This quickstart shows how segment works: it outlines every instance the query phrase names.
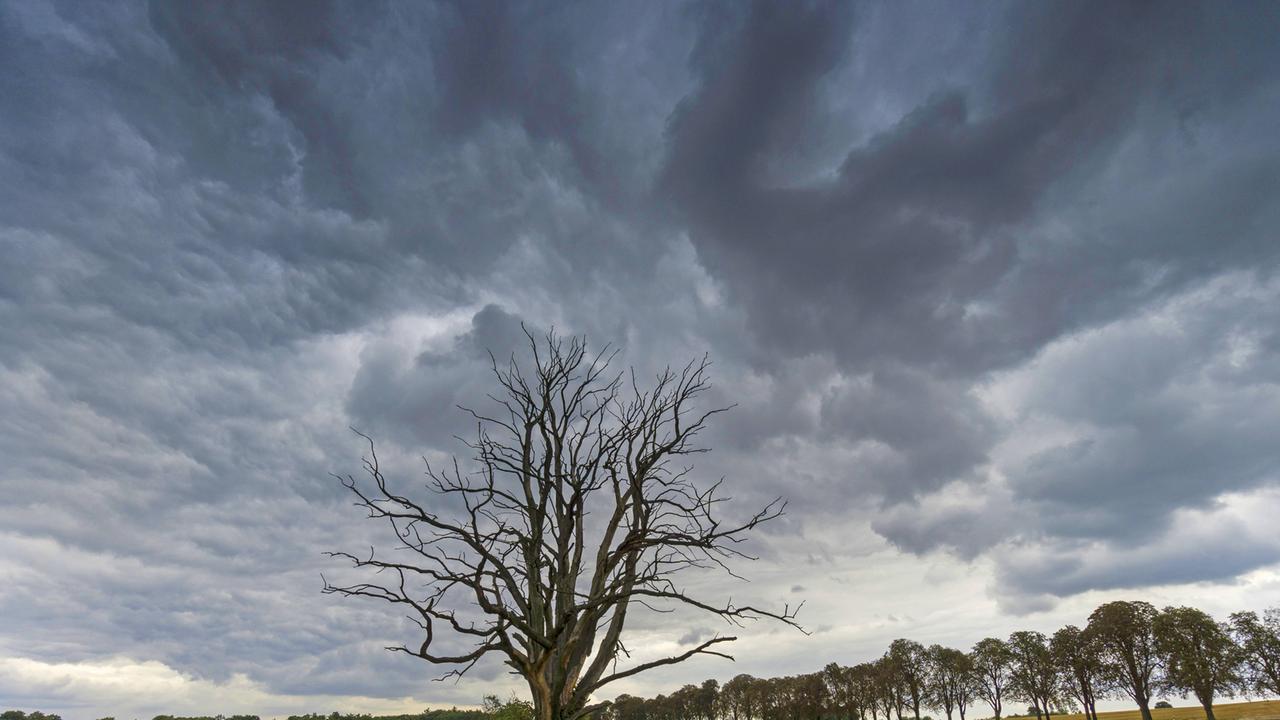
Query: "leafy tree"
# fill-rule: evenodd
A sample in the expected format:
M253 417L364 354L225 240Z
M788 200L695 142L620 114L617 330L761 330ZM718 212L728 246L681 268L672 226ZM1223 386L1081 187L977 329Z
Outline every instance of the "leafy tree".
M876 697L876 667L874 663L864 662L847 669L847 674L852 687L853 701L853 710L850 717L856 720L866 720L868 714L875 720L877 712Z
M1153 705L1153 709L1171 709L1173 708L1172 704L1167 701L1162 700L1157 702Z
M904 700L903 685L901 681L901 674L888 653L874 663L874 692L875 702L879 707L884 720L891 720L895 717L899 720L903 720L904 712Z
M1243 654L1245 678L1251 689L1263 695L1280 695L1280 608L1270 608L1261 618L1253 611L1233 613L1230 617L1232 633Z
M610 715L613 720L646 720L647 716L646 706L647 700L626 694L622 694L615 698L610 707Z
M684 720L693 720L695 707L697 701L698 687L692 684L686 684L672 694L668 698L675 716Z
M827 693L829 700L828 716L845 720L854 720L860 716L855 675L852 668L845 667L833 662L825 666L821 675L827 687Z
M29 713L19 710L8 710L0 713L0 720L62 720L60 716L55 714L44 713L40 711L33 711Z
M779 709L784 705L785 699L782 694L782 679L777 678L759 679L753 688L753 695L755 704L759 711L759 719L764 720L778 720L783 716Z
M916 720L921 720L920 709L924 697L928 670L929 656L924 646L917 642L905 639L897 639L892 642L887 654L893 672L898 682L899 691L902 695L902 704L910 707Z
M1011 680L1013 657L1007 643L997 638L985 638L976 644L970 654L974 670L977 693L992 709L994 720L1000 720L1005 696Z
M758 716L752 686L757 683L757 679L747 674L739 674L725 684L720 693L722 708L731 720L750 720Z
M1020 698L1032 702L1037 710L1037 718L1043 717L1047 720L1051 720L1053 707L1059 702L1060 678L1057 665L1044 634L1033 631L1018 631L1011 634L1008 643L1012 658L1010 689Z
M485 714L492 720L533 720L534 715L533 708L531 703L513 696L504 702L495 695L487 695L483 700L482 706Z
M1069 625L1055 632L1050 642L1050 649L1063 675L1065 687L1071 696L1080 703L1086 720L1097 720L1096 702L1103 687L1103 665L1100 659L1096 641L1092 633L1082 630L1075 626Z
M728 656L717 647L737 638L717 635L679 653L619 669L628 611L632 604L681 606L712 614L734 624L766 616L795 626L794 613L716 603L689 594L677 582L680 572L694 568L725 568L728 560L747 557L736 546L752 529L782 514L779 500L735 523L720 517L719 483L700 487L683 464L703 450L695 440L719 409L695 410L694 406L709 387L706 358L660 374L649 391L608 368L612 355L587 356L585 341L548 335L541 343L529 335L533 363L527 372L513 358L507 368L492 366L500 391L490 412L471 412L478 425L477 438L467 443L477 471L465 472L457 460L442 470L426 467L432 498L421 502L402 494L383 475L371 440L364 466L371 483L342 480L371 518L387 521L397 542L395 555L332 553L386 580L341 586L326 583L325 592L385 601L406 609L422 629L421 643L390 648L452 669L445 675L461 675L486 656L497 655L528 682L537 720L576 720L590 713L589 698L611 683L657 667L679 663L697 655ZM441 651L435 642L438 632L471 642L468 648Z
M817 720L827 714L831 706L831 700L825 680L821 673L812 673L771 679L766 681L768 690L767 700L763 705L766 717L770 720Z
M716 720L716 714L719 698L719 682L713 679L707 679L699 686L693 697L691 717L703 720Z
M964 720L966 711L973 698L973 681L974 669L970 657L962 651L937 645L928 647L927 697L932 707L943 709L948 720L953 720L953 716L956 712Z
M1097 642L1106 675L1111 682L1131 697L1138 706L1143 720L1152 720L1149 705L1159 663L1154 636L1154 620L1158 613L1151 604L1141 601L1114 601L1100 606L1090 615L1088 629Z
M1188 607L1167 607L1154 620L1154 633L1157 650L1164 664L1163 686L1184 695L1189 692L1195 695L1205 710L1207 720L1214 720L1213 703L1217 695L1230 693L1243 685L1240 673L1241 653L1227 627L1199 609Z

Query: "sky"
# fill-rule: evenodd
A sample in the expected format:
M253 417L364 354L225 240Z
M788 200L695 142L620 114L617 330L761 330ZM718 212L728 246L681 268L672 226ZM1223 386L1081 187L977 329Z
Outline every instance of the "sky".
M69 720L179 713L390 711L473 704L521 688L497 663L482 664L460 682L433 682L442 670L382 649L414 636L393 608L321 595L322 578L343 572L324 552L386 543L331 474L358 473L363 447L351 426L374 437L391 478L415 488L423 456L447 457L474 428L456 405L479 405L493 388L485 353L508 356L528 329L582 335L643 376L709 354L714 404L737 404L710 427L695 473L724 481L739 513L784 495L788 515L757 533L743 582L708 574L684 580L707 597L795 605L810 636L767 622L740 629L733 663L713 657L623 681L609 691L653 695L699 679L783 675L876 658L896 636L966 648L983 636L1082 623L1095 605L1114 598L1198 606L1218 616L1280 603L1280 154L1280 5L1273 3L395 3L94 3L11 0L0 4L0 663L0 706L58 712ZM638 616L628 644L643 659L727 630L709 617Z

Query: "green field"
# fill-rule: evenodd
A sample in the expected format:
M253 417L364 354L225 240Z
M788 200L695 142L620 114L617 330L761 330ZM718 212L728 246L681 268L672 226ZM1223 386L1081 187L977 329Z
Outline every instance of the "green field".
M1223 703L1213 705L1216 720L1280 720L1280 700L1268 700L1249 702ZM1206 714L1199 705L1152 710L1153 720L1204 720ZM1098 720L1141 720L1140 712L1136 709L1130 710L1098 713ZM1065 715L1053 715L1054 720L1082 720L1082 715L1077 713Z

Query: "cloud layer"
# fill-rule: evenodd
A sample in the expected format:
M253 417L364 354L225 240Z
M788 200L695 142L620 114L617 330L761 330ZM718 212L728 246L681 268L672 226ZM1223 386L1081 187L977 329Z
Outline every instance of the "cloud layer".
M121 677L173 688L170 709L225 696L225 708L378 708L474 702L487 690L517 686L490 665L462 685L430 684L431 670L381 651L407 631L392 613L319 596L322 551L376 543L329 473L356 470L361 449L348 425L377 436L397 477L414 482L418 457L448 454L469 425L453 406L484 401L488 352L511 353L522 322L614 343L640 372L710 353L718 402L738 404L707 436L706 477L725 475L742 505L787 495L790 515L760 538L753 583L733 592L777 603L808 597L813 639L759 627L738 654L758 675L810 670L813 657L849 659L896 635L964 644L1023 622L1052 624L1100 597L1135 592L1177 601L1280 603L1279 548L1266 531L1280 479L1280 241L1280 13L1273 4L664 4L608 5L271 3L89 5L27 0L0 8L0 371L0 702L80 712L151 712L108 689ZM699 621L675 630L654 617L639 622L635 647L654 653L709 632ZM684 678L661 673L618 690L646 692Z

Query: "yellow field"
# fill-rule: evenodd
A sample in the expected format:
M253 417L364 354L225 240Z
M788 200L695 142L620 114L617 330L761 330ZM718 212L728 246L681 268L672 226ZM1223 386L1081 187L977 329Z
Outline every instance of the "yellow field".
M1280 700L1268 700L1249 702L1223 703L1213 705L1216 720L1280 720ZM1153 720L1205 720L1204 710L1198 705L1161 709L1152 709ZM1141 720L1140 712L1136 708L1129 711L1098 712L1098 720ZM1054 714L1054 720L1082 720L1082 714L1058 715Z

